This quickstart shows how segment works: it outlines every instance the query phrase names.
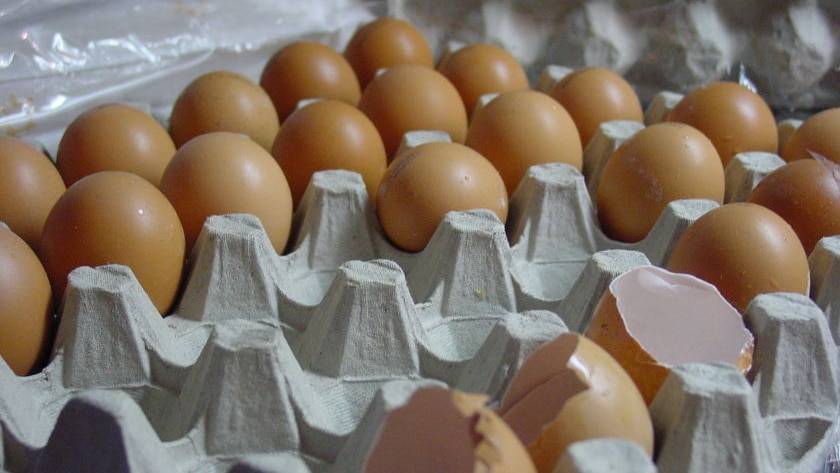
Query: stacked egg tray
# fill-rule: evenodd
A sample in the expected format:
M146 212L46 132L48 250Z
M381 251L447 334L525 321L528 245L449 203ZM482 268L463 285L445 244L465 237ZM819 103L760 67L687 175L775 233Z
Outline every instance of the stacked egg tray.
M386 415L406 403L415 389L432 384L485 394L495 406L523 360L539 346L566 331L584 332L604 290L615 277L639 265L663 265L685 227L718 204L702 200L672 201L646 239L629 245L608 239L599 229L589 186L612 151L642 125L608 121L585 151L583 172L559 163L532 167L512 197L507 225L485 210L449 212L424 251L408 254L391 245L382 231L360 175L345 170L325 171L315 174L293 219L292 251L277 255L256 217L244 214L209 217L190 258L183 294L173 314L162 319L127 266L80 267L71 273L50 363L38 374L19 378L0 360L0 472L17 473L72 471L153 472L360 472ZM832 454L837 438L838 377L837 370L840 325L831 309L840 305L840 236L824 238L810 256L812 295L769 294L756 297L744 317L755 338L754 367L747 378L728 364L692 364L676 367L649 408L656 436L655 463L622 440L608 439L576 443L555 472L805 472L836 471ZM733 158L726 170L728 200L740 200L762 177L783 163L777 155L745 152ZM648 118L660 115L674 97L662 93L648 107ZM411 133L402 146L445 137L434 133Z

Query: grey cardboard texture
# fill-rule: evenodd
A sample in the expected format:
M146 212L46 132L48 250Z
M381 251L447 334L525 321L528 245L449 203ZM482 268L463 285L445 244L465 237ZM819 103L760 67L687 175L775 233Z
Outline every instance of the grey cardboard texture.
M561 163L533 167L513 195L507 227L487 210L448 213L424 251L407 254L392 246L382 232L360 176L344 170L316 173L294 218L293 250L281 256L274 251L257 218L244 214L210 217L190 258L185 292L173 315L161 318L129 269L123 266L81 267L71 274L51 363L38 375L18 377L0 361L0 469L13 473L71 471L160 472L360 472L385 415L406 402L418 387L432 384L485 394L496 404L524 359L543 343L568 330L585 331L600 296L615 276L640 265L664 263L682 230L717 203L687 200L671 203L647 238L633 245L611 241L600 232L583 173ZM828 237L811 254L812 297L780 293L759 296L744 315L757 340L750 379L729 365L699 364L676 367L650 408L657 436L656 464L627 442L609 439L577 443L557 466L556 473L625 471L696 472L712 471L811 472L821 467L835 434L838 399L836 304L840 262L840 237ZM744 176L769 172L766 156L744 154L732 160L728 174ZM614 146L608 125L602 129L600 152L590 151L590 163L605 158ZM738 177L735 186L750 185L758 179Z

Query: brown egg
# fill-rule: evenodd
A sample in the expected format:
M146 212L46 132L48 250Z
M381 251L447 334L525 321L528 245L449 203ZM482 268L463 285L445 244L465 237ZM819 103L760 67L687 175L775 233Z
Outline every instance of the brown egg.
M159 188L172 204L183 226L188 255L202 229L206 219L210 216L237 213L246 213L257 216L277 253L283 253L289 237L292 217L292 197L286 177L270 153L246 136L229 132L211 132L199 136L189 141L180 148L165 171Z
M66 188L61 176L52 161L43 153L25 141L12 137L0 136L0 220L25 241L37 253L43 225L49 211Z
M472 113L479 98L484 94L523 90L527 90L529 86L528 78L522 65L506 50L495 45L483 43L473 43L465 46L449 54L442 59L437 69L454 84L460 95L468 113Z
M389 412L382 423L375 442L367 454L362 471L366 473L437 472L534 473L536 470L525 449L514 433L497 414L485 406L486 396L465 393L436 386L417 388L406 404Z
M758 151L776 153L778 149L778 133L774 115L763 98L746 87L734 82L719 81L710 83L693 90L682 98L667 116L666 120L685 123L695 127L705 134L714 144L725 167L733 156L741 152Z
M359 27L347 44L343 54L354 70L363 90L380 69L402 64L416 64L431 68L434 67L434 58L431 48L420 30L406 21L392 17L381 17Z
M269 95L260 85L244 75L229 71L213 71L201 75L185 87L176 99L170 116L169 131L178 148L194 137L211 131L228 131L246 135L269 151L279 128L279 118Z
M185 261L185 245L183 228L173 207L159 189L137 175L121 171L103 171L88 176L76 182L59 198L45 221L41 242L41 256L52 286L56 300L60 300L66 288L68 274L78 266L96 267L107 264L120 264L129 267L158 310L163 314L167 314L178 293Z
M509 193L513 193L531 166L551 162L562 162L582 170L582 149L576 126L571 117L561 105L544 93L527 90L502 93L477 110L469 126L465 144L481 153L499 170Z
M619 438L636 442L651 456L653 449L653 427L645 402L632 380L615 359L593 342L580 334L567 332L540 347L527 358L508 386L498 411L503 420L507 422L528 450L539 472L550 473L569 445L579 440L599 438Z
M725 298L742 313L757 294L775 292L793 292L807 295L809 287L809 268L806 254L797 236L789 224L771 210L754 203L730 203L709 211L689 226L677 242L666 266L671 271L692 274L716 286Z
M39 259L27 243L8 228L0 225L0 355L15 373L21 377L38 371L45 363L51 348L54 321L53 314L52 293L49 280Z
M454 142L463 143L467 129L467 113L456 88L443 75L431 68L414 64L392 66L377 76L364 90L358 108L369 117L379 132L385 146L387 155L392 159L406 132L419 130L434 130L447 132Z
M387 159L383 143L376 128L366 115L353 106L334 100L318 100L297 110L283 124L274 142L272 154L283 170L290 186L295 209L300 201L314 172L338 168L361 173L369 195L373 197L387 165Z
M613 120L644 121L643 109L637 94L630 84L620 75L606 68L598 67L584 67L571 72L553 86L548 94L562 104L572 117L580 134L581 142L585 148L601 123Z
M88 110L74 119L64 132L56 154L56 166L68 187L83 177L100 171L115 170L131 172L140 176L157 186L165 167L175 152L175 146L163 125L146 112L124 104L105 104Z
M477 152L463 145L449 142L428 142L400 153L387 169L378 189L376 200L377 215L385 233L395 245L407 251L418 251L424 248L448 211L488 209L494 212L502 222L506 221L508 208L507 192L502 179L492 164Z
M604 233L612 239L627 242L635 242L644 238L653 227L663 211L670 202L679 199L710 199L720 204L723 200L725 189L724 170L718 155L710 140L697 130L685 124L664 122L644 128L620 145L607 161L600 179L596 195L596 200L599 222Z
M781 152L782 157L786 162L801 159L810 159L816 154L824 157L836 163L840 163L840 134L837 130L840 126L840 106L819 112L806 119L790 136Z
M641 266L616 277L600 299L585 335L613 356L631 377L648 405L652 402L673 366L688 363L730 363L746 374L751 367L754 341L739 312L725 300L715 286L693 276L675 273L653 266Z
M322 98L340 100L354 106L358 104L361 94L360 84L352 68L343 55L326 45L313 41L296 41L281 48L269 59L262 71L259 83L271 98L281 123L294 111L300 101L305 99Z
M806 253L810 254L821 238L840 234L840 164L823 159L802 159L789 162L763 178L748 196L747 201L765 206L779 215L791 226L798 236Z

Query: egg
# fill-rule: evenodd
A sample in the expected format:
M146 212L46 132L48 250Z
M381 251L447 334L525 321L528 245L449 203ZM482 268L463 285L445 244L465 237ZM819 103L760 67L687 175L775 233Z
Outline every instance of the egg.
M110 103L91 108L77 116L64 131L56 153L56 166L65 183L69 187L83 177L101 171L114 170L131 172L146 179L157 186L164 169L175 152L175 146L165 127L148 113L128 105L117 103Z
M16 375L25 376L39 371L44 364L50 352L54 325L52 293L48 277L39 259L27 243L7 227L0 225L0 355Z
M837 130L840 126L840 106L821 111L812 115L803 121L801 125L792 132L781 152L781 157L786 161L813 158L815 154L826 158L836 163L840 163L840 134Z
M208 217L215 215L246 213L257 216L277 253L284 252L291 231L292 211L292 196L286 177L270 153L245 135L228 132L210 132L194 138L180 148L164 172L160 189L172 205L182 225L186 240L187 255L191 251Z
M807 256L796 234L789 224L774 212L758 204L744 202L725 204L704 214L689 226L677 241L667 263L667 269L676 272L691 274L716 286L723 296L737 309L743 313L754 297L762 293L787 292L808 295L810 277Z
M417 389L405 404L389 412L383 421L373 445L367 453L362 471L366 473L432 472L535 473L535 468L523 446L516 436L500 417L485 405L487 400L485 396L437 386L425 386Z
M188 84L177 97L173 105L169 121L169 132L178 148L191 139L201 134L214 131L228 131L246 135L269 151L279 128L279 119L270 96L259 84L248 77L234 71L218 70L203 74Z
M764 177L749 194L747 201L765 206L779 215L790 225L800 239L806 253L810 254L821 238L840 234L840 164L824 159L799 159L787 163Z
M636 442L648 455L652 455L654 439L652 423L644 400L632 380L614 358L592 341L578 333L566 332L540 347L527 358L512 379L503 396L498 412L526 447L538 471L542 473L552 473L555 466L569 446L576 441L597 438L618 438Z
M361 94L361 87L353 69L343 55L327 45L313 41L295 41L279 49L266 63L260 75L259 83L268 94L275 108L281 123L293 112L301 100L319 98L339 100L354 106L358 104Z
M735 82L717 81L699 87L689 92L678 102L667 116L666 120L689 124L704 133L714 144L724 165L728 164L732 157L741 152L759 151L776 153L778 149L778 132L773 112L761 96L744 86Z
M653 266L642 266L626 272L615 278L599 300L585 335L613 356L631 377L647 403L651 403L673 367L684 363L730 363L746 374L752 366L754 340L739 312L723 298L715 286L696 277L672 272Z
M54 164L46 155L28 143L20 139L7 136L0 136L0 220L25 241L37 253L43 225L49 211L66 188L61 176Z
M405 134L410 131L431 130L446 132L456 143L464 143L468 125L467 113L456 88L447 78L432 68L414 64L406 64L389 67L380 74L364 89L358 107L375 125L383 141L389 160L393 158Z
M583 158L581 143L575 123L564 107L544 93L529 90L501 93L477 110L468 128L465 144L479 152L493 164L502 176L509 194L513 193L531 166L553 162L566 163L581 171Z
M646 237L669 203L679 199L708 199L722 204L725 190L724 170L715 148L710 140L695 128L684 124L664 122L643 128L620 145L606 162L596 192L597 215L602 230L609 238L625 242L636 242Z
M580 134L581 143L585 148L602 122L615 120L622 120L644 122L644 113L638 96L629 82L616 72L606 68L593 66L577 69L566 75L550 89L549 95L559 102L571 115Z
M485 43L473 43L460 48L445 56L441 61L437 68L457 89L468 113L472 113L480 97L485 94L496 93L529 89L529 81L523 66L506 50L496 45Z
M501 222L505 222L508 210L508 196L503 180L492 164L479 153L464 145L450 142L427 142L402 152L386 169L376 194L376 210L379 221L385 233L392 243L404 250L412 252L420 251L426 246L447 212L477 209L487 209L495 213Z
M325 99L315 101L300 108L283 123L272 148L272 155L283 170L291 188L294 206L297 207L314 173L322 170L342 169L360 173L370 197L375 196L378 185L387 165L387 158L383 142L375 126L366 115L356 108L343 102Z
M68 273L80 266L96 267L107 264L119 264L129 267L160 313L167 314L176 297L181 283L185 259L185 242L183 228L173 207L157 187L137 175L123 171L102 171L82 178L71 186L58 200L46 218L40 244L42 260L56 300L60 301L66 288Z
M343 54L355 72L363 91L380 69L402 64L414 64L434 68L434 57L430 46L420 30L409 22L393 17L385 16L361 25L354 33L346 45Z

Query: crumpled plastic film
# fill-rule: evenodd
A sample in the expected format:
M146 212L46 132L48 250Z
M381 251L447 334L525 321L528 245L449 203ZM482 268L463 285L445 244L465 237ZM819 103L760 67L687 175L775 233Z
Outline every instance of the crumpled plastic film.
M305 36L339 45L359 23L374 18L370 5L352 0L309 1L305 0L239 0L235 2L220 0L117 0L57 0L46 2L12 0L0 4L0 133L26 136L65 126L73 116L61 112L79 113L79 107L107 100L146 102L152 106L172 103L177 91L201 69L228 68L254 76L270 54L284 42ZM176 77L180 71L191 71L182 78ZM242 71L250 63L251 70Z
M176 0L54 0L50 1L10 0L0 5L0 132L25 137L63 128L84 105L111 100L148 103L153 107L171 103L176 93L201 71L228 67L256 78L264 62L282 43L305 36L342 48L357 25L378 15L388 14L408 20L419 27L439 54L449 41L466 42L485 41L505 46L525 65L533 81L549 63L570 67L593 65L609 67L627 76L645 102L662 90L683 93L706 82L723 79L740 81L759 92L781 116L805 116L818 110L840 105L840 5L834 0L780 1L769 4L755 0L469 0L443 3L414 0Z

